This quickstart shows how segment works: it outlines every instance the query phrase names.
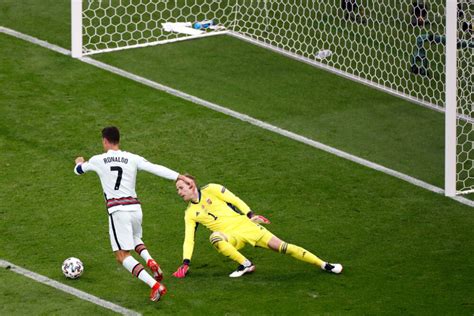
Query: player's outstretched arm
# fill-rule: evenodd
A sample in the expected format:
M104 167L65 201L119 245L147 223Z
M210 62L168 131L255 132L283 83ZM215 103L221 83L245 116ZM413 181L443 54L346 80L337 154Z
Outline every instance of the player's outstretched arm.
M95 156L91 157L88 161L83 158L85 157L80 156L75 159L75 163L74 172L77 175L81 175L87 172L92 171L97 173L99 169L97 166L98 162L98 160L97 156Z
M160 177L175 181L182 180L188 185L192 185L195 186L195 182L193 179L179 173L171 169L164 166L151 163L142 157L138 156L139 157L138 164L138 169L148 172Z
M195 233L197 228L198 223L192 219L190 213L186 213L185 218L185 236L183 246L183 263L172 275L178 278L184 278L189 270L189 265L193 254Z
M215 184L210 184L208 187L213 193L224 201L230 203L238 208L242 212L250 219L254 222L260 224L270 224L270 221L266 218L264 216L255 214L246 203L233 193L229 190L223 186Z
M178 178L179 174L175 171L164 166L156 164L151 163L142 157L138 156L139 157L137 166L138 170L142 170L163 178L170 180L175 180Z

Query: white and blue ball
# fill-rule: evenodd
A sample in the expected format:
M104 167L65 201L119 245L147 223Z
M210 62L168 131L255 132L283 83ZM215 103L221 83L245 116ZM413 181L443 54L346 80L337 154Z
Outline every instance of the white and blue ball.
M70 279L76 279L78 278L83 274L84 270L84 266L80 259L73 257L72 257L65 259L62 265L62 271L65 276Z

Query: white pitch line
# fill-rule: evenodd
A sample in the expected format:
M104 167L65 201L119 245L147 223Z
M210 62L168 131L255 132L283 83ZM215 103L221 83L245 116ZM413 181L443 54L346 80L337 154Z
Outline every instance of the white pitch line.
M5 27L0 26L0 32L23 40L40 46L59 53L65 55L70 55L70 51L61 47L36 38Z
M417 186L438 194L444 194L444 190L428 183L405 174L342 151L319 142L262 121L249 116L202 99L173 88L166 86L116 67L104 63L88 57L77 59L86 63L153 88L159 90L213 110L238 119L267 130L324 151L367 167L384 173L405 181ZM0 32L2 32L49 49L66 55L70 55L70 51L60 47L13 30L4 27L0 27ZM468 206L474 207L474 201L468 199L460 196L450 197L450 198Z
M24 276L29 278L35 281L46 285L74 296L102 307L124 315L137 316L142 315L138 313L97 297L87 293L51 279L45 276L36 273L18 266L7 261L0 259L0 267Z

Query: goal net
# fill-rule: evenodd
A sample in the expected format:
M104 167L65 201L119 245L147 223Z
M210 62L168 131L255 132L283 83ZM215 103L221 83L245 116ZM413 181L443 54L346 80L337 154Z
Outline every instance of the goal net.
M474 127L472 118L474 118L474 13L474 1L471 0L458 3L458 18L457 63L457 94L456 111L458 114L456 124L456 141L457 145L456 152L456 191L459 193L469 193L474 192Z
M167 43L180 40L219 34L224 28L218 29L212 28L213 32L208 32L209 28L195 29L192 22L211 20L227 25L230 7L223 1L170 0L72 0L73 13L82 11L77 20L81 24L77 30L82 42L80 49L82 55L88 55L126 49Z
M73 10L73 55L80 56L136 47L160 44L212 35L227 34L279 52L288 56L374 87L441 112L445 111L446 92L446 3L453 0L430 1L424 0L384 0L380 1L360 0L179 0L73 0ZM457 141L456 192L468 192L474 189L474 170L472 164L474 151L468 148L472 146L473 98L473 51L474 47L473 28L474 0L460 0L456 2L457 8L458 37L457 42L458 55ZM194 22L210 21L214 24L213 28L193 28ZM177 26L176 30L165 25Z

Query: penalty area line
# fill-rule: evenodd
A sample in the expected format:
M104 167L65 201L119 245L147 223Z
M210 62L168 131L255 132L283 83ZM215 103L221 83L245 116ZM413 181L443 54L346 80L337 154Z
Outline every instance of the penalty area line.
M26 269L4 260L0 259L0 267L29 278L39 283L49 286L66 293L74 296L82 300L87 301L99 306L110 310L123 315L140 316L141 314L97 297L72 287L51 279L45 276L36 273Z
M161 84L121 69L88 57L85 57L77 59L83 62L150 87L157 90L162 91L177 97L245 122L288 138L337 156L397 178L437 194L444 195L445 190L418 179L397 171L324 144L314 140L281 128L259 120L247 115L210 102L176 89ZM64 55L70 55L70 51L56 45L49 43L19 32L0 26L0 33L4 33L60 53ZM474 201L460 196L448 197L467 206L474 207Z

